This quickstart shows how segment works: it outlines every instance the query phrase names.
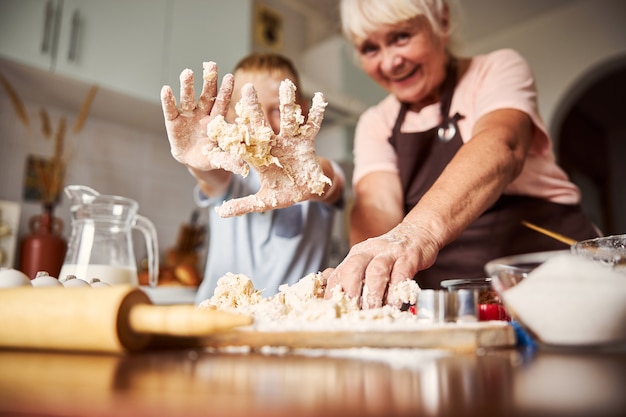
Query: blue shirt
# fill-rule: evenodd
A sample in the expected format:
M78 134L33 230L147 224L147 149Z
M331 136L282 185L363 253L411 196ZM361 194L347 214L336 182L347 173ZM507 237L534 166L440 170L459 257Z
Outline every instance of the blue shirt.
M263 290L262 296L267 297L276 294L280 285L295 283L308 274L318 272L328 267L331 244L331 238L334 216L341 204L330 205L320 202L305 201L286 208L228 218L220 218L215 211L215 207L228 199L244 197L257 192L260 186L260 180L257 172L251 169L249 175L243 178L234 174L228 192L221 198L207 198L196 185L194 192L194 199L199 206L209 208L209 245L204 277L196 296L196 304L212 296L219 278L229 272L249 276L257 290ZM341 169L337 164L333 164L334 169L342 176Z

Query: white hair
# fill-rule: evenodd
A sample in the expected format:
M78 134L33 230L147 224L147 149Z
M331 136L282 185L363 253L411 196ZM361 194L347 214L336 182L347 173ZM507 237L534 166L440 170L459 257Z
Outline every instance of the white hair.
M421 16L427 18L436 36L451 35L451 24L447 29L442 26L442 17L446 8L450 6L450 1L446 0L389 0L385 1L377 0L341 0L340 11L343 35L355 45L366 38L368 34L384 25L394 25Z

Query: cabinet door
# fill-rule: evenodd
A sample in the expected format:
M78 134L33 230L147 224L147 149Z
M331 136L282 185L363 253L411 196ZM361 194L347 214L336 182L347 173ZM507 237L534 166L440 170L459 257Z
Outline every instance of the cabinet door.
M171 22L172 26L170 43L164 83L170 85L176 90L178 89L180 72L186 68L193 69L195 76L195 88L197 95L201 91L202 77L202 62L207 61L217 62L220 76L232 72L233 68L238 61L251 51L252 35L251 20L253 4L252 0L233 0L229 1L213 0L175 0L172 5Z
M0 55L11 60L39 68L49 70L52 64L55 43L55 30L61 10L60 1L56 0L0 0Z
M96 83L110 89L154 102L159 100L159 95L164 69L168 0L110 0L106 1L92 0L64 0L63 7L62 22L60 26L57 55L54 68L57 73L91 83Z

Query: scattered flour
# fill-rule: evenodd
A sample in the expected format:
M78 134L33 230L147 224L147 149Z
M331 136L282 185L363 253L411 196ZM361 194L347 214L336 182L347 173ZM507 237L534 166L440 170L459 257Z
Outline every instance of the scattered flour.
M266 347L261 352L265 354L287 354L300 355L310 357L327 357L348 359L370 361L384 363L394 369L402 369L419 370L430 364L435 360L453 355L453 351L442 349L417 349L395 348L372 348L368 347L339 349L295 349L289 350L285 348Z

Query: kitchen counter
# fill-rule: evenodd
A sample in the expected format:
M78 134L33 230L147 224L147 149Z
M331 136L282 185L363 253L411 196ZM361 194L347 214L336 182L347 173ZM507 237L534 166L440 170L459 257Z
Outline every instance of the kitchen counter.
M397 349L354 349L327 351L307 350L288 352L277 349L258 352L235 351L218 353L203 349L150 351L133 355L100 355L8 350L0 350L0 415L17 416L261 416L483 416L617 416L626 414L626 350L594 350L564 351L507 349L487 350L464 354L441 350Z

